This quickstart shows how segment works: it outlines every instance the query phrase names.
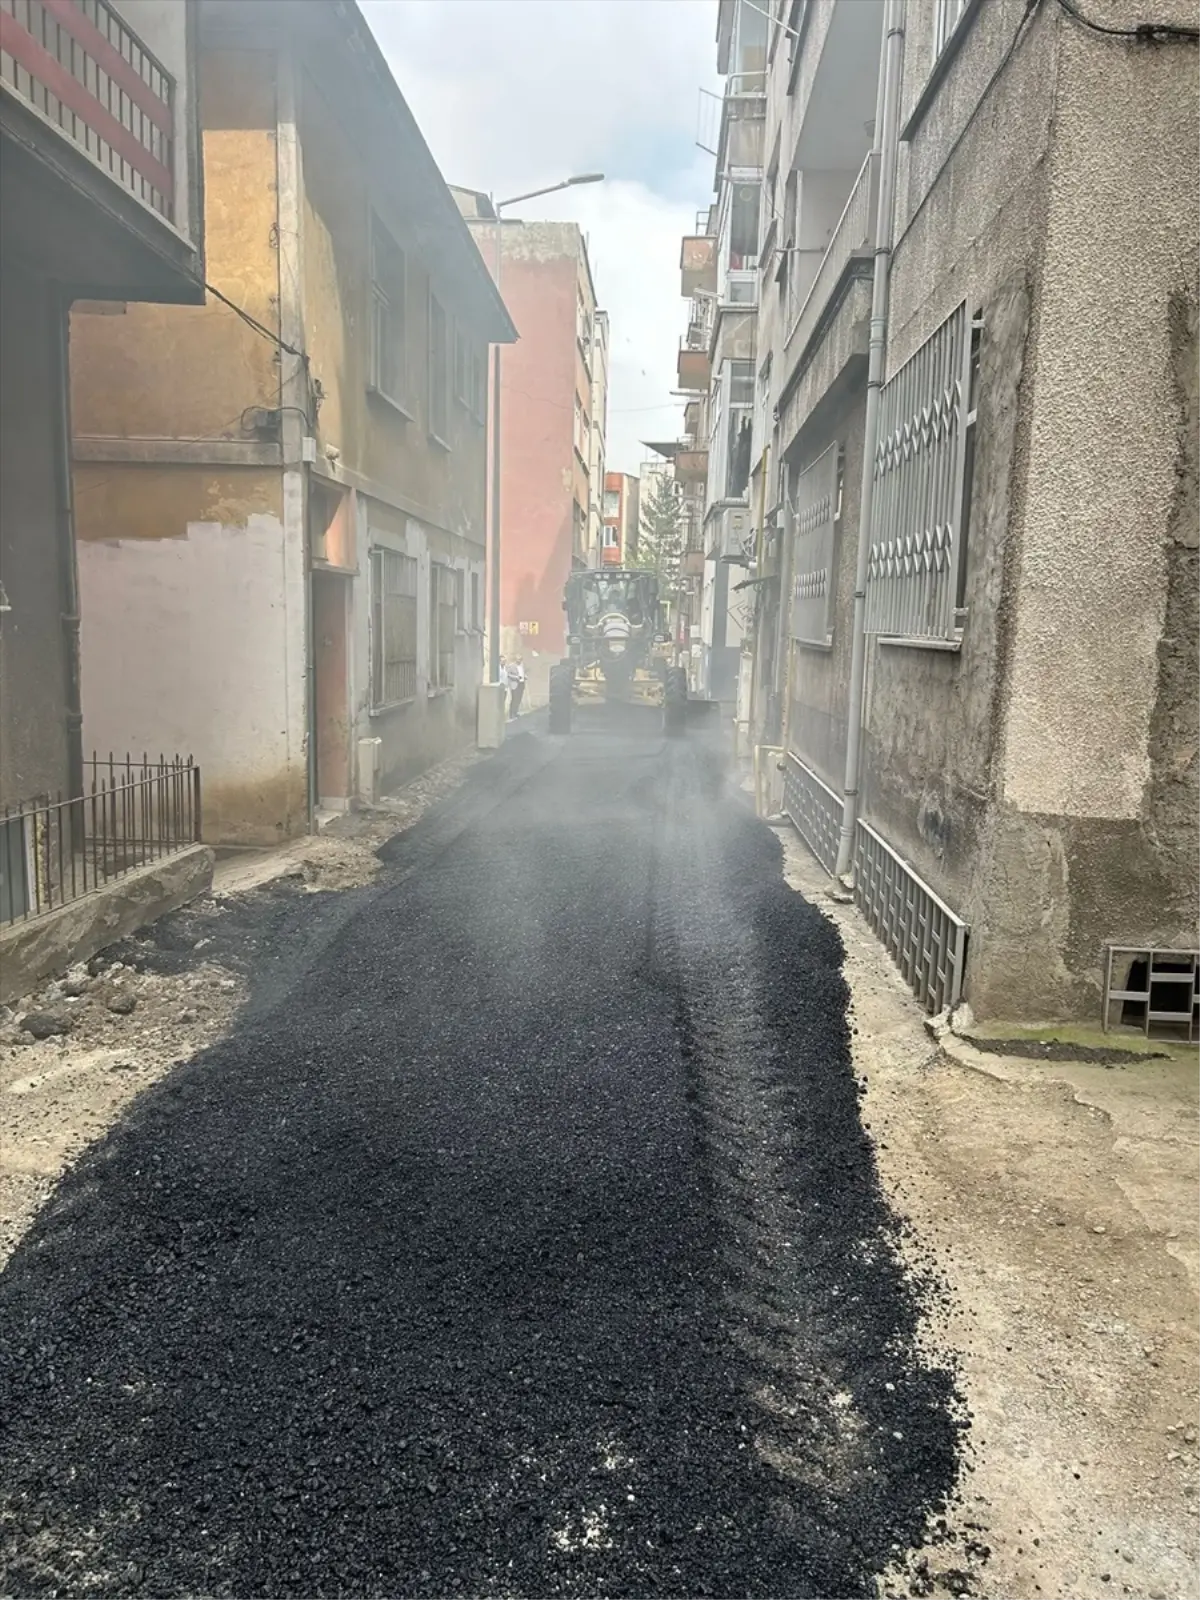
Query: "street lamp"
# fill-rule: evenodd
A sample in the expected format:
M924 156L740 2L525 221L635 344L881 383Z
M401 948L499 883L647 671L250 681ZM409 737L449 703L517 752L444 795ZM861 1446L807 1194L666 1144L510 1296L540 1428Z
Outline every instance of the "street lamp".
M488 682L497 683L500 675L500 504L501 498L500 439L501 346L497 343L493 348L492 439L491 519L489 547L491 578L489 605L489 647ZM603 173L585 173L570 177L555 184L497 202L492 201L495 225L494 280L498 295L501 291L501 213L506 207L572 187L604 181Z

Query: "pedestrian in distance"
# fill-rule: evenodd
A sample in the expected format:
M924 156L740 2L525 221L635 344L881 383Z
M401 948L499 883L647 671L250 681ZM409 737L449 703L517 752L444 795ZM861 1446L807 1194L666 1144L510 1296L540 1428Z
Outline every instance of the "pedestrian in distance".
M499 664L498 681L502 691L501 708L502 718L506 715L508 696L507 661L505 656L500 655Z
M509 693L509 720L514 720L518 716L525 687L525 672L522 658L518 657L506 664L505 671Z

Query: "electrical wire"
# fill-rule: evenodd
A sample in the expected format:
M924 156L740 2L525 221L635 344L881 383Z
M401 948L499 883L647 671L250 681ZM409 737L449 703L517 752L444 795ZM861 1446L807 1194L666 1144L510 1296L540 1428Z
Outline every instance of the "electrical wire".
M1129 27L1112 26L1101 23L1087 16L1077 8L1073 0L1058 0L1061 9L1074 20L1090 31L1103 36L1161 43L1200 43L1200 28L1165 22L1141 22Z
M307 367L310 362L307 354L286 341L269 329L222 292L206 281L202 281L202 287L236 314L241 320L267 340L298 359Z

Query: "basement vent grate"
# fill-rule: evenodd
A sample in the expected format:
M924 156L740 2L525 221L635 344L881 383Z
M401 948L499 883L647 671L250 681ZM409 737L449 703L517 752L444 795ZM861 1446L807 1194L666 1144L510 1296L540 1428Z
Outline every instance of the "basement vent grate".
M957 1005L961 997L968 939L968 925L946 906L874 829L860 820L857 825L854 865L854 897L856 905L892 957L908 985L928 1012L937 1013Z
M819 863L832 875L835 870L843 810L843 801L790 752L784 763L784 810Z
M1191 1043L1200 1035L1200 951L1125 946L1106 946L1103 1027L1105 1031L1120 1025L1139 1027L1147 1039L1151 1037ZM1119 1013L1114 1019L1113 1008L1119 1006ZM1123 986L1114 988L1114 979Z

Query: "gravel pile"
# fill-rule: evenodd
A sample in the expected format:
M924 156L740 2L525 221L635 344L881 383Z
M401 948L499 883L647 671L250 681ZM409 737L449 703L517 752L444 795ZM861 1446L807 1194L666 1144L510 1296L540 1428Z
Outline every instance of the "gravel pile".
M780 882L778 847L694 749L582 737L566 749L525 735L392 847L371 889L267 904L270 936L243 929L252 1000L230 1037L144 1094L117 1129L70 1173L0 1279L0 1588L11 1594L860 1596L954 1490L959 1434L950 1375L916 1353L917 1297L896 1261L896 1225L881 1199L849 1058L840 944L829 924Z

